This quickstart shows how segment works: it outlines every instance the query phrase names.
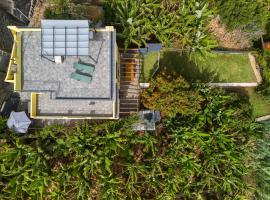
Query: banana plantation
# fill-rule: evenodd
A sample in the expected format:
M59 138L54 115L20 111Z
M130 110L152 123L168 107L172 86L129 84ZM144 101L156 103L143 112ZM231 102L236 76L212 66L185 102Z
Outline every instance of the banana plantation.
M256 184L251 177L256 170L254 163L256 152L255 132L258 127L250 118L251 111L248 103L238 95L232 94L227 94L220 90L200 86L191 90L195 90L198 98L188 98L194 94L182 92L191 102L200 99L200 106L193 112L183 112L179 114L165 116L155 132L135 132L132 127L137 120L135 116L115 122L110 122L93 125L85 124L70 128L54 125L24 136L2 130L0 164L1 175L0 179L1 199L119 199L247 199L254 196L256 189ZM151 89L145 92L152 93ZM180 82L178 86L186 83ZM3 124L6 119L2 119Z

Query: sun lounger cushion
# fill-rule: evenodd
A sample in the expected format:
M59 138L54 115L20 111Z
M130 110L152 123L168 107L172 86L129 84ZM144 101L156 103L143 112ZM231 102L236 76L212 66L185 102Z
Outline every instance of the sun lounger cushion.
M75 80L84 82L89 83L91 83L92 79L92 77L90 76L85 75L81 73L78 73L78 71L74 72L72 72L70 76L70 78Z
M84 73L86 73L90 75L92 75L95 69L95 67L93 65L89 64L89 65L78 63L74 63L73 65L74 69L78 70Z

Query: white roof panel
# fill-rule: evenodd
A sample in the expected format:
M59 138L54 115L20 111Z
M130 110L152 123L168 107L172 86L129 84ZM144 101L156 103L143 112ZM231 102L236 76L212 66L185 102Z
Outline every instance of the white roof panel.
M47 56L64 56L68 55L73 56L89 55L89 24L87 20L42 20L41 24L42 32L42 55Z

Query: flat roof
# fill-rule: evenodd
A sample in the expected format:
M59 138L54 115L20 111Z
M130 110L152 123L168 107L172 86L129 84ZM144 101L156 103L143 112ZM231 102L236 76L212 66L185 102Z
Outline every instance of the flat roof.
M65 56L63 63L59 64L52 61L53 58L41 56L41 31L23 31L22 34L22 87L21 96L22 100L29 100L27 93L39 93L37 103L37 107L38 115L48 115L52 116L56 115L71 116L92 116L90 115L99 116L103 115L106 116L112 115L114 111L114 104L117 100L118 95L116 83L116 62L115 58L116 44L116 36L114 31L98 31L94 33L94 38L89 40L89 56ZM91 83L87 83L71 79L70 74L75 71L73 64L80 61L91 64L95 66L95 70L93 74Z

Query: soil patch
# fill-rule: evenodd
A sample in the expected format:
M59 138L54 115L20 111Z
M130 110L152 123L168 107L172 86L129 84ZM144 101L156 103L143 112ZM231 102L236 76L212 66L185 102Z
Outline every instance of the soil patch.
M223 48L235 50L239 50L248 49L252 46L252 43L245 37L245 33L242 30L238 29L237 29L233 31L228 31L224 25L221 22L219 17L215 17L210 23L209 31L210 29L210 31L217 40L220 47Z

